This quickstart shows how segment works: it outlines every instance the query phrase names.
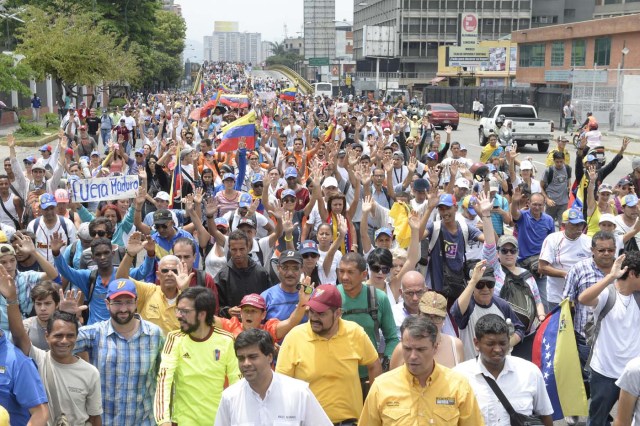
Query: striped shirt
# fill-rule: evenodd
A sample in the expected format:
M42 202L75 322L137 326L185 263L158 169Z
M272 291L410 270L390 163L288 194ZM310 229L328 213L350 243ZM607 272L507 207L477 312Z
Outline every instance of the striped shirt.
M21 313L26 317L30 314L33 308L33 302L30 296L30 292L38 283L46 278L46 274L42 272L30 271L21 272L17 271L14 279L17 292L17 297ZM0 297L0 329L4 331L6 334L10 335L9 325L8 321L6 300L4 297Z
M140 321L140 326L134 335L127 340L118 334L113 328L111 319L80 328L74 352L88 351L90 363L99 369L103 402L102 424L114 426L148 426L155 425L152 405L155 392L157 370L164 341L162 330L158 326L141 319L137 313L135 317Z
M585 290L604 278L605 274L600 270L593 259L589 258L581 261L572 266L566 277L566 282L563 293L563 299L568 297L575 305L574 326L575 331L585 337L584 329L588 319L592 317L593 313L588 306L583 305L578 302L579 295Z

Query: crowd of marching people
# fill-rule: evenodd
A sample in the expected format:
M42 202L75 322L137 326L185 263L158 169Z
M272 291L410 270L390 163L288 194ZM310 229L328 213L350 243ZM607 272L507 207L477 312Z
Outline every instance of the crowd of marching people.
M541 171L493 133L478 158L473 158L449 126L437 132L427 112L419 118L404 98L382 101L353 97L319 97L302 93L294 82L253 77L242 63L206 63L195 93L171 92L133 95L122 109L68 108L61 121L57 139L25 158L18 158L12 134L0 184L0 425L105 425L444 425L552 425L556 419L575 425L583 415L591 426L612 425L611 409L617 402L616 426L640 422L640 271L638 201L640 158L635 158L617 183L609 178L613 170L629 163L621 161L629 142L626 138L608 163L601 147L583 141L575 151L561 135Z

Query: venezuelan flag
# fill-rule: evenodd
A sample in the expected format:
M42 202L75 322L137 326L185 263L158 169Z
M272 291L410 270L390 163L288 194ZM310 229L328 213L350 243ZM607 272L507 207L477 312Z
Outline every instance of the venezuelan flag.
M223 83L221 83L219 88L222 92L227 93L231 93L233 92L232 89L227 86Z
M244 108L248 108L250 105L249 99L247 95L235 94L225 94L220 96L220 103L231 108L238 108L236 109Z
M297 93L297 88L295 87L290 87L286 89L285 88L282 94L280 96L281 99L290 101L294 101L296 97Z
M587 398L584 386L573 326L573 322L570 311L569 300L565 299L552 311L540 325L536 333L533 345L532 361L541 369L546 384L546 388L554 409L553 420L559 420L566 416L586 416L588 412Z
M176 151L176 160L174 168L172 172L172 177L170 191L170 199L168 208L171 209L177 204L181 203L182 176L181 170L180 151L179 145Z
M254 150L255 142L255 128L256 116L255 111L253 111L222 128L221 144L216 148L216 152L221 152L234 151L238 149L238 144L241 138L245 138L247 149Z
M336 122L334 118L329 126L325 132L323 138L323 142L325 142L325 143L330 141L334 138L335 134L335 130Z

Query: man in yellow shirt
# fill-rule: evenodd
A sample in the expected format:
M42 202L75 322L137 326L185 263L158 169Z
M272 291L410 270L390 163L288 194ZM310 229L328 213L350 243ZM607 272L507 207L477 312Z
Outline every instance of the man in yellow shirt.
M177 330L180 326L176 314L176 301L182 290L188 288L194 273L186 274L186 268L175 255L166 255L159 261L156 275L159 281L159 285L131 279L136 285L137 296L137 311L142 318L160 327L166 336L171 330ZM146 241L142 242L139 234L133 234L127 245L127 252L131 255L123 257L116 273L116 279L130 279L129 275L132 259L146 246Z
M409 316L404 321L401 327L401 342L405 364L380 376L372 385L358 422L358 426L382 425L387 426L413 424L438 425L481 426L485 424L472 388L464 376L434 362L434 358L438 345L438 329L428 318Z
M492 157L496 157L500 155L504 150L498 143L498 137L495 133L491 133L488 138L488 142L486 146L483 147L480 156L480 163L487 163Z
M154 413L157 424L161 426L171 426L172 423L180 425L212 425L215 420L225 381L232 385L241 378L237 359L235 355L232 335L214 326L215 296L211 290L205 287L193 287L187 289L178 296L176 312L181 329L169 333L163 350L158 379L154 404Z
M278 356L276 372L309 382L310 388L333 423L345 426L357 424L357 419L362 409L362 392L357 366L367 365L370 380L374 380L382 371L377 351L362 327L351 321L341 319L342 311L342 297L335 285L320 285L307 304L309 308L309 322L297 326L286 336Z

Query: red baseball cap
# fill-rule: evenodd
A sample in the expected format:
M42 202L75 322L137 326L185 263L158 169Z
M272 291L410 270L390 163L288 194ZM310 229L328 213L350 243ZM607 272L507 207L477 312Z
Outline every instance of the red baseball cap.
M263 297L256 293L252 293L243 297L240 303L239 307L248 306L252 306L262 310L266 310L266 303Z
M342 297L336 286L331 284L324 284L317 287L307 305L312 310L319 313L322 313L331 308L342 308Z

